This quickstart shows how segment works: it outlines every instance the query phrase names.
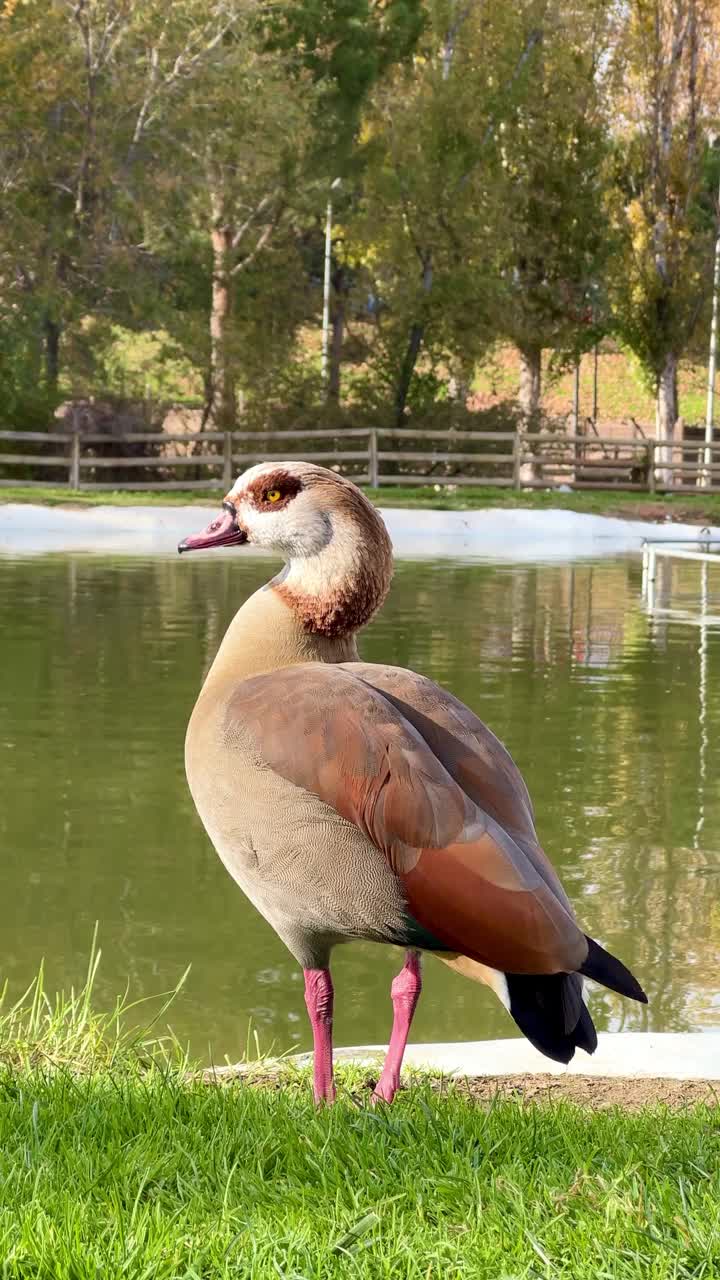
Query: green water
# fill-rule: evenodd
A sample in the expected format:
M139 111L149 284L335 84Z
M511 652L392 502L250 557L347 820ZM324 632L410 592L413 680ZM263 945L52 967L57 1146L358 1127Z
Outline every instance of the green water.
M240 1056L251 1020L263 1048L308 1047L301 977L292 958L226 874L194 815L183 774L183 736L197 689L234 609L271 571L270 563L228 554L194 561L113 559L79 556L0 561L2 640L0 675L0 841L3 882L0 972L18 994L45 956L52 987L81 979L94 923L99 920L103 957L97 1000L109 1000L128 983L136 996L167 990L191 962L191 976L171 1015L172 1026L199 1056ZM408 665L443 683L474 708L506 742L526 776L535 803L539 834L562 876L585 926L632 966L651 997L648 1011L597 991L591 1003L599 1028L682 1030L720 1028L720 632L680 621L649 621L639 604L640 566L635 559L576 566L501 566L416 562L400 563L389 603L363 639L363 655L370 660ZM390 981L400 957L389 949L360 945L338 950L335 961L337 1044L387 1039ZM413 1035L416 1040L461 1040L513 1034L514 1025L489 993L430 960ZM699 589L699 569L686 565L672 571L672 600L693 612Z

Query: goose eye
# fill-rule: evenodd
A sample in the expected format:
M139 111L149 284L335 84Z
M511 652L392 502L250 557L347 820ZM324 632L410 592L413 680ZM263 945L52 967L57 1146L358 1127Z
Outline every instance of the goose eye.
M265 496L266 500L271 503L275 503L279 501L282 495L280 489L275 488L266 492Z

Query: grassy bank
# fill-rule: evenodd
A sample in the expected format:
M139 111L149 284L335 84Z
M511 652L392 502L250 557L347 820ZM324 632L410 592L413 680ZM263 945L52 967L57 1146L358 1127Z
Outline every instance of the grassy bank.
M71 1280L88 1276L253 1278L397 1277L401 1280L559 1276L582 1280L604 1277L700 1277L720 1274L720 1145L717 1110L700 1107L684 1114L655 1109L627 1117L612 1111L590 1114L566 1104L521 1106L508 1100L481 1110L456 1094L439 1098L423 1085L402 1096L392 1110L374 1112L347 1097L331 1110L315 1111L306 1086L223 1088L185 1082L173 1070L136 1071L118 1066L77 1077L67 1072L5 1073L0 1108L0 1254L3 1277Z
M655 416L655 397L644 380L634 359L623 351L615 350L613 343L605 343L600 351L597 370L598 414L598 431L601 436L610 423L625 423L625 434L632 435L633 418L652 432ZM499 346L477 370L473 383L473 400L476 408L515 400L520 379L520 363L518 351L513 346ZM706 404L707 366L703 360L685 359L679 372L678 387L681 413L686 422L692 424L704 422ZM574 393L574 370L551 376L549 366L551 353L546 349L543 353L543 409L551 416L571 418ZM593 355L589 352L581 360L579 386L579 412L581 422L593 413Z
M697 495L654 496L605 490L559 493L555 491L517 492L505 489L475 487L451 488L386 486L380 489L364 489L372 501L385 508L435 509L464 511L491 508L555 509L649 520L695 523L720 523L720 494ZM215 506L222 500L223 492L172 491L102 492L74 491L57 488L4 488L0 485L0 502L13 502L86 507L106 505L119 506L175 506L182 505Z
M288 1074L268 1083L220 1085L190 1077L178 1049L127 1029L131 1009L121 1004L108 1018L95 1015L87 992L70 1000L48 1002L36 991L0 1023L0 1272L5 1280L76 1280L120 1276L138 1280L278 1280L378 1279L433 1280L562 1277L575 1280L720 1276L720 1108L701 1104L678 1112L658 1106L627 1114L614 1107L594 1113L564 1102L527 1104L507 1098L477 1105L458 1088L436 1091L427 1080L402 1093L392 1109L370 1109L367 1082L358 1070L342 1073L339 1104L327 1111L313 1108L306 1078Z

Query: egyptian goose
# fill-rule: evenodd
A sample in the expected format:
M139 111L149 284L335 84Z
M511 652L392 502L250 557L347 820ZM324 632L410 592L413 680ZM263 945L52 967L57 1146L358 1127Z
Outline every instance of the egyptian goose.
M583 974L639 1002L647 999L631 972L581 930L555 871L537 841L528 789L506 749L470 710L449 693L413 671L360 661L356 635L379 609L390 587L392 547L380 515L351 482L319 466L293 461L254 465L233 484L217 520L179 545L180 551L249 544L284 557L284 570L242 604L223 639L188 723L185 766L192 796L209 837L230 873L302 966L314 1045L314 1092L317 1100L333 1100L331 951L334 945L358 938L405 947L405 965L390 987L394 1014L389 1050L374 1094L389 1103L398 1088L402 1058L421 987L420 953L432 952L462 974L490 985L529 1040L546 1056L567 1064L578 1046L592 1054L598 1039L583 997Z

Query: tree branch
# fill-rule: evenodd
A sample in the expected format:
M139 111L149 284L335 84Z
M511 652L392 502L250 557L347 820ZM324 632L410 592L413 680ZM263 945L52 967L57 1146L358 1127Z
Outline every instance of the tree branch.
M515 67L502 93L507 96L518 79L536 46L542 42L544 32L538 27L531 32ZM473 164L457 181L456 188L460 189L465 186L478 163L483 149L492 139L499 123L499 116L489 121L483 134Z
M260 201L256 207L236 230L233 235L231 242L231 247L233 250L238 247L244 235L258 216L265 210L272 200L277 194L277 190L265 195Z
M441 52L442 62L442 78L444 82L448 80L455 51L455 43L459 32L477 0L468 0L468 2L458 15L455 20L448 28Z
M272 221L267 223L263 229L253 250L237 263L229 272L230 277L233 278L252 264L262 250L265 246L277 224L277 217Z

